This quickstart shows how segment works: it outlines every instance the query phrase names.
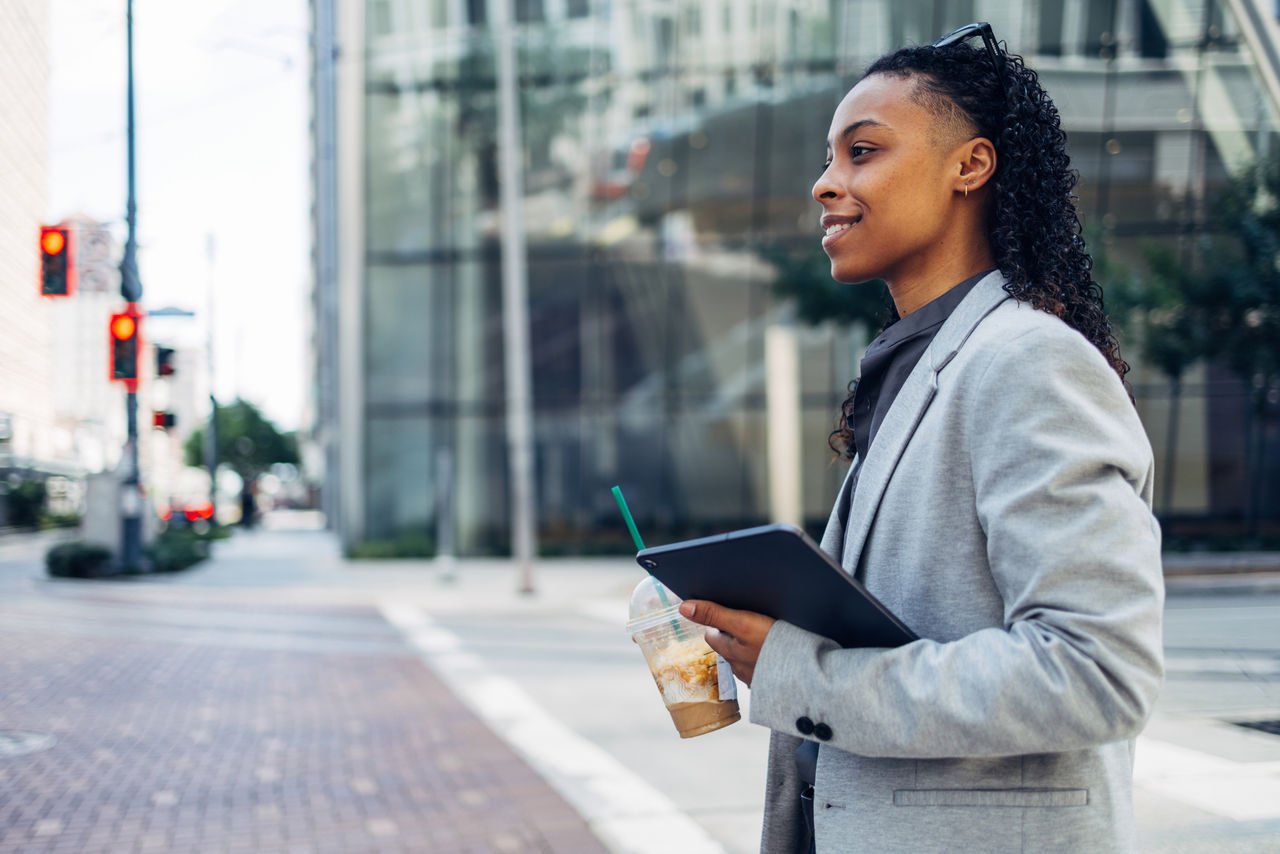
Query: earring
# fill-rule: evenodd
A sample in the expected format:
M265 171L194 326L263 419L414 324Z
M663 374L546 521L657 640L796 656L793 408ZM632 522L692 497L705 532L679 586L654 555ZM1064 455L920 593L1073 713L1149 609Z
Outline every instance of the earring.
M965 184L964 189L964 196L967 200L969 190L969 186Z

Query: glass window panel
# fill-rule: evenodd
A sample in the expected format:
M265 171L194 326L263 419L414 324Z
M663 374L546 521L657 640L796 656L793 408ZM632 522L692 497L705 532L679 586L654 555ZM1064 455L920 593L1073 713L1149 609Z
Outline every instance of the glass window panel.
M501 411L501 400L495 396L492 402L495 408L487 414L471 408L464 408L453 422L446 446L451 454L453 474L452 509L456 550L463 555L508 554L510 545L507 488L507 467L505 418Z
M391 5L391 0L371 0L368 7L366 21L371 35L378 36L386 35L394 30Z
M370 251L409 253L438 252L459 248L475 248L486 235L485 205L496 186L492 132L490 91L477 92L465 112L457 99L444 96L438 89L451 89L458 81L449 70L441 70L441 76L415 90L371 93L367 99L369 123L366 178L369 203L367 210L367 239Z
M370 269L366 308L366 398L372 406L387 404L429 404L451 398L452 384L445 370L451 364L449 311L451 300L449 281L452 271L445 265L376 266Z
M1168 48L1168 41L1152 7L1152 0L1141 0L1139 7L1139 31L1138 35L1140 55L1145 58L1162 59L1167 56Z
M1064 52L1063 23L1064 11L1064 0L1044 0L1038 4L1038 51L1041 55L1050 56L1061 56Z
M392 540L405 536L434 537L435 507L433 482L434 446L440 426L432 419L419 414L413 415L370 416L366 426L366 530L370 539Z
M1115 43L1115 29L1117 9L1117 0L1087 0L1085 11L1085 55L1089 57L1099 57L1103 49L1112 47Z
M521 23L538 22L544 20L543 0L513 0L515 20Z

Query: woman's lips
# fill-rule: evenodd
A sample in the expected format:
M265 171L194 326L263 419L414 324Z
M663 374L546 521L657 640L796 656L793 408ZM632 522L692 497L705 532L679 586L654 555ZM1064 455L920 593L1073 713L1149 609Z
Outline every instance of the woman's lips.
M851 231L856 226L857 221L835 224L836 230L824 234L821 243L824 248L829 247Z

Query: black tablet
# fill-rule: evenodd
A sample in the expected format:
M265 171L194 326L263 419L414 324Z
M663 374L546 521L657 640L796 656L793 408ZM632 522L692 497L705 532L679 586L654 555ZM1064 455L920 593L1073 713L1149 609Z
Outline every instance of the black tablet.
M637 553L637 562L682 599L706 599L734 609L749 610L783 620L839 643L843 647L895 647L917 640L917 636L800 529L786 524L774 524L645 549Z

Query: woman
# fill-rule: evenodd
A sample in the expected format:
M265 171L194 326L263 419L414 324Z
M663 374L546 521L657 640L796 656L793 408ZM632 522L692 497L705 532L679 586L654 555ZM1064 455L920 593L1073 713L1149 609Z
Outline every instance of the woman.
M1151 514L1153 456L1122 379L1126 369L1104 313L1073 207L1073 182L1057 111L1022 58L1001 52L986 25L971 25L931 46L903 49L876 61L840 104L831 123L825 168L813 189L835 280L854 284L878 277L887 283L898 317L869 348L833 439L853 462L824 535L823 546L923 639L896 649L846 649L783 622L701 601L685 602L685 615L710 627L709 641L751 688L750 720L772 728L762 852L1101 852L1131 850L1133 742L1149 714L1162 681L1160 532Z

